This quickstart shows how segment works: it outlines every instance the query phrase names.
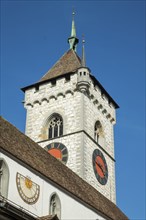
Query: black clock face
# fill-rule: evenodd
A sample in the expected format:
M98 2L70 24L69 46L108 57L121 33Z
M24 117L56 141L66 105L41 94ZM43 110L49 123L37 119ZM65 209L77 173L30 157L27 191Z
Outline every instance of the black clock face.
M107 183L108 177L108 169L107 164L105 158L103 154L100 150L96 149L95 149L93 153L92 159L94 172L96 177L100 184L105 185Z
M67 162L68 156L68 152L66 146L61 143L55 142L56 143L52 143L46 146L45 148L48 152L49 153L56 158L60 160L64 163L66 164Z

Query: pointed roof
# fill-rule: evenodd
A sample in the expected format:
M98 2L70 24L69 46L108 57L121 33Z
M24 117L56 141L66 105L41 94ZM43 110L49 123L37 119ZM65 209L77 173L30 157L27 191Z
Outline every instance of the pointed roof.
M76 31L74 17L75 13L73 10L72 17L72 24L71 31L71 35L68 39L68 43L70 44L70 49L74 49L72 50L76 51L77 45L79 41L77 37L76 36Z
M28 137L21 132L11 124L1 117L0 118L0 151L6 154L11 157L15 158L18 163L19 162L25 166L29 166L31 170L39 175L47 181L71 196L81 203L95 212L100 214L111 220L128 220L125 214L113 203L105 197L99 192L94 188L82 179L76 174L66 166L46 151L36 143Z
M74 17L75 13L73 11L72 16L72 22L71 35L68 39L68 41L70 45L70 50L67 51L54 65L39 81L40 82L50 79L52 79L58 76L65 75L67 73L75 72L81 65L81 59L79 57L76 52L76 48L77 44L79 41L76 37L76 31Z
M76 31L74 18L75 12L73 12L72 15L72 26L71 33L71 37L76 37Z
M82 44L82 67L85 67L86 65L85 54L85 50L84 46L85 42L84 36L83 35Z
M84 63L86 66L85 61L85 53L84 56L81 61L80 57L77 54L73 49L70 49L54 64L52 68L48 70L48 71L38 82L28 86L21 88L24 93L28 88L36 87L45 82L51 80L56 79L54 78L64 77L65 75L75 73L78 68L83 67ZM98 85L101 90L104 94L106 94L109 99L109 102L113 103L115 107L115 108L119 108L118 104L116 103L103 87L100 83L94 76L90 74L91 77L95 85ZM83 54L82 55L83 57Z
M77 54L73 49L71 49L67 51L54 65L39 81L40 82L48 80L64 75L68 73L72 73L76 71L80 66L81 68L81 60Z

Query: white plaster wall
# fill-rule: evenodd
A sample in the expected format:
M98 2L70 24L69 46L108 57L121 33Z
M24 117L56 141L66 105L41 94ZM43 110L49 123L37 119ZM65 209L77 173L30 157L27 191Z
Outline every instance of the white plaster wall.
M16 162L10 158L1 153L1 158L4 158L7 163L9 170L9 182L8 195L8 199L20 206L24 208L30 212L34 213L36 215L40 215L42 212L42 203L41 205L42 197L42 193L40 195L38 202L33 205L30 205L24 202L19 195L17 188L16 181L16 173L18 172L22 174L23 176L27 176L31 177L31 180L36 183L40 185L40 191L42 192L42 180L36 175L31 172L31 171L20 165Z
M9 182L8 199L30 212L31 212L35 215L40 216L44 216L49 214L49 204L50 196L55 192L59 196L61 203L61 219L64 220L72 220L72 219L76 220L80 219L81 220L97 220L97 219L101 220L105 220L105 218L101 217L101 216L85 206L62 191L48 182L43 179L42 179L37 175L28 169L18 163L2 153L0 153L0 157L5 159L9 168L10 175ZM19 195L16 184L16 173L18 172L25 176L30 176L32 181L40 185L40 195L38 200L35 204L31 205L29 205L23 201Z

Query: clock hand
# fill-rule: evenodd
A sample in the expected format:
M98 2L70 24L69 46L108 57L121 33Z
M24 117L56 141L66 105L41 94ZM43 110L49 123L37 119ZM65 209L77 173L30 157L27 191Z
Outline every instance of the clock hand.
M98 159L96 163L98 165L102 171L105 177L105 170L103 166L99 161Z

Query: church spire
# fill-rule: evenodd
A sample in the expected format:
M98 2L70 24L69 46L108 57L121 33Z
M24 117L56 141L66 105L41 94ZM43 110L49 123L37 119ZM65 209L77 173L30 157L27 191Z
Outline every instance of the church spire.
M71 37L76 37L76 31L74 18L75 14L74 10L72 13L72 24L71 33Z
M70 44L70 49L72 49L76 51L76 48L79 41L77 37L76 39L76 31L74 17L75 13L73 10L72 15L72 22L71 35L68 39L68 43Z
M85 50L84 46L85 42L84 35L82 37L82 67L85 67L86 65L85 54Z

